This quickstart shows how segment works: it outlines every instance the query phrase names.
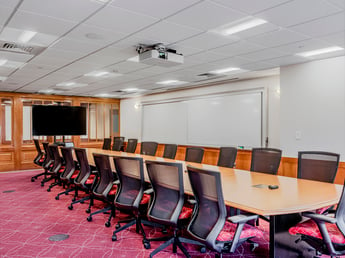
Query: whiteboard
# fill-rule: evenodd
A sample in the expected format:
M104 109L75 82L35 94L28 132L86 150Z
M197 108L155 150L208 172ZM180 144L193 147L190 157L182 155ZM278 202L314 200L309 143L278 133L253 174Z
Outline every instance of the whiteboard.
M142 111L142 141L156 141L162 143L174 143L182 145L221 146L233 146L256 147L262 146L263 124L263 91L254 91L252 92L241 92L182 99L177 101L160 103L144 103Z

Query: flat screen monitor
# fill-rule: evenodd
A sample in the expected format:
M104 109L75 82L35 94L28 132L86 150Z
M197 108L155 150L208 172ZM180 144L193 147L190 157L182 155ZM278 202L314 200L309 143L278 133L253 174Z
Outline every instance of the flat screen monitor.
M86 135L86 108L78 106L56 106L34 105L32 108L32 128L34 136L53 136L76 135Z

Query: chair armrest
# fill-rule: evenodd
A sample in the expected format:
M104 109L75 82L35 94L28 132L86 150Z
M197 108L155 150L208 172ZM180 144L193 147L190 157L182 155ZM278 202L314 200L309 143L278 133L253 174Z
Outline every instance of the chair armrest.
M301 214L304 215L302 216L309 218L310 218L316 221L321 222L325 222L335 224L337 222L336 218L327 216L326 215L318 214L310 212L305 212Z
M115 185L119 185L121 183L119 182L121 181L117 180L112 183Z
M188 199L187 202L192 205L194 205L198 202L194 199Z
M152 194L153 192L153 188L148 188L150 189L145 190L144 193L145 194Z
M247 215L239 214L241 215L237 215L229 217L226 219L229 221L236 224L242 223L246 223L248 221L253 220L258 218L258 215Z

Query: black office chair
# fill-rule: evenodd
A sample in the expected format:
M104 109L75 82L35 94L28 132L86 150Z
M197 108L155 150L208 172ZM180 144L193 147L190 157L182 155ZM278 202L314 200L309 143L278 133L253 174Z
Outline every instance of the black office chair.
M131 153L135 153L137 145L137 139L128 139L127 147L126 148L126 152Z
M250 240L254 237L263 238L263 232L256 228L245 223L251 220L257 219L258 215L252 215L248 216L244 215L238 215L227 218L227 214L222 192L221 176L219 172L205 170L187 166L189 178L196 201L193 216L188 226L187 231L195 240L203 244L208 248L222 255L222 253L233 253L236 249L239 246L245 242L249 242L253 249L259 245Z
M111 150L111 138L104 138L103 143L102 149L107 150Z
M77 203L85 203L83 202L90 199L90 193L97 179L96 174L97 176L97 172L96 170L92 170L91 166L89 164L87 156L86 149L80 148L74 148L75 153L78 163L80 172L73 182L75 186L75 193L71 203L68 207L68 209L72 210L73 209L73 205ZM88 195L78 200L77 199L79 190L87 193Z
M92 216L97 214L106 212L111 210L108 220L105 224L106 227L110 227L110 222L112 217L115 217L115 211L114 200L117 189L117 185L114 183L116 179L114 174L111 168L109 157L108 155L98 154L93 154L96 167L99 174L99 177L95 186L92 190L90 197L90 201L89 206L86 212L91 214L87 217L87 221L92 221ZM104 208L91 213L91 206L93 206L95 200L101 200L108 205Z
M154 156L156 155L157 147L158 147L158 143L156 142L143 142L142 141L141 146L140 154Z
M220 149L219 156L217 164L217 166L232 168L236 165L235 164L237 153L237 148L233 147L221 147Z
M68 188L66 190L61 192L56 195L55 199L59 201L59 196L65 194L66 196L70 192L74 191L73 183L75 178L77 177L80 171L80 170L77 169L77 164L74 160L72 150L72 148L68 147L62 147L60 148L62 156L65 162L65 166L64 170L61 174L60 178L64 187L64 188Z
M338 169L339 159L340 155L335 153L326 152L318 151L299 151L298 154L298 172L297 174L298 178L333 183Z
M150 258L151 257L170 245L173 244L173 252L175 252L178 246L184 254L188 257L190 257L186 249L181 243L190 243L197 244L197 242L190 239L187 239L179 236L181 226L190 219L192 213L192 209L184 206L184 195L183 172L183 164L174 162L170 163L166 162L150 161L146 161L147 170L154 194L153 200L149 208L147 216L150 221L172 228L173 232L173 235L150 239L144 239L143 241L145 249L150 249L150 241L167 241L150 253Z
M280 149L268 148L253 148L252 150L252 154L250 171L266 173L267 174L277 174L279 168L282 152Z
M51 169L48 173L50 173L52 178L54 181L55 182L51 183L47 190L49 193L53 187L62 184L60 177L65 168L64 161L60 155L58 145L54 144L49 145L49 146L51 153L53 156L54 161L53 165Z
M41 150L39 142L39 140L35 139L34 138L34 142L37 153L33 161L36 165L43 167L43 165L45 158L45 153ZM45 176L46 178L46 174L45 171L36 175L31 178L31 182L32 182L36 181L34 180L41 176Z
M150 199L150 195L144 193L144 176L143 159L138 157L114 157L114 162L115 166L118 176L120 182L118 191L115 198L115 206L120 210L131 214L131 218L119 221L116 226L116 229L113 233L112 237L112 241L117 241L117 233L128 228L133 225L136 225L136 230L137 234L140 230L145 240L146 236L144 230L142 226L142 216L145 212ZM121 226L121 223L126 223L125 225Z
M187 147L186 151L185 160L186 161L190 162L201 163L203 158L204 153L204 149L203 148L195 147Z
M326 152L318 151L299 151L298 154L298 164L297 177L303 179L318 181L329 183L334 183L338 167L340 155L335 153ZM278 225L278 230L282 231L287 230L301 221L303 217L300 213L291 213L293 214L280 215L276 217L277 224ZM333 206L327 206L316 210L315 212L319 214L327 214L328 212L332 212Z
M163 158L174 159L175 159L176 154L177 150L177 145L175 144L165 144L165 146L163 154Z
M54 162L53 155L49 147L49 142L44 142L42 143L45 153L45 158L43 163L43 167L45 175L44 179L41 182L41 186L43 187L45 183L53 179L54 178L48 175L50 175L49 173L51 169L53 166Z
M123 151L124 145L124 141L125 137L113 137L113 143L112 150L115 151Z
M320 214L311 212L306 212L302 215L311 219L290 228L289 233L293 235L300 235L300 239L308 244L317 254L313 257L318 257L322 254L324 255L328 255L332 257L339 257L345 255L345 188L345 184L344 186L341 197L336 210L334 216Z

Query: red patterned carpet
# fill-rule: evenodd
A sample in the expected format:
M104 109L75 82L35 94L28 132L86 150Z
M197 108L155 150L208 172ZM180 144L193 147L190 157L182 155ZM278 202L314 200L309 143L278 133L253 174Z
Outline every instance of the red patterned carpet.
M31 170L22 172L0 173L0 257L139 257L149 257L150 252L162 243L153 241L151 250L146 250L142 244L142 237L136 233L134 226L117 234L118 241L112 242L111 238L114 226L120 215L118 212L117 217L112 220L112 225L109 229L103 226L109 214L99 214L94 216L92 222L87 222L85 210L89 202L75 205L73 211L67 208L71 201L72 195L62 195L59 200L55 200L55 195L63 189L59 186L54 187L51 192L47 192L48 182L44 188L40 186L40 179L34 182L30 181L31 177L39 172ZM249 245L245 244L237 249L235 254L225 254L224 257L268 257L268 235L266 231L263 239L255 239L260 245L253 253L249 249ZM209 251L202 255L194 245L186 245L188 250L192 257L214 257L214 253ZM154 257L185 257L179 249L177 254L173 254L171 245ZM47 238L57 234L68 234L69 238L65 240L56 242L51 241ZM149 237L156 236L161 233L150 227L144 227ZM263 230L267 230L267 223L261 221L259 227ZM95 205L102 206L101 202L96 201Z

